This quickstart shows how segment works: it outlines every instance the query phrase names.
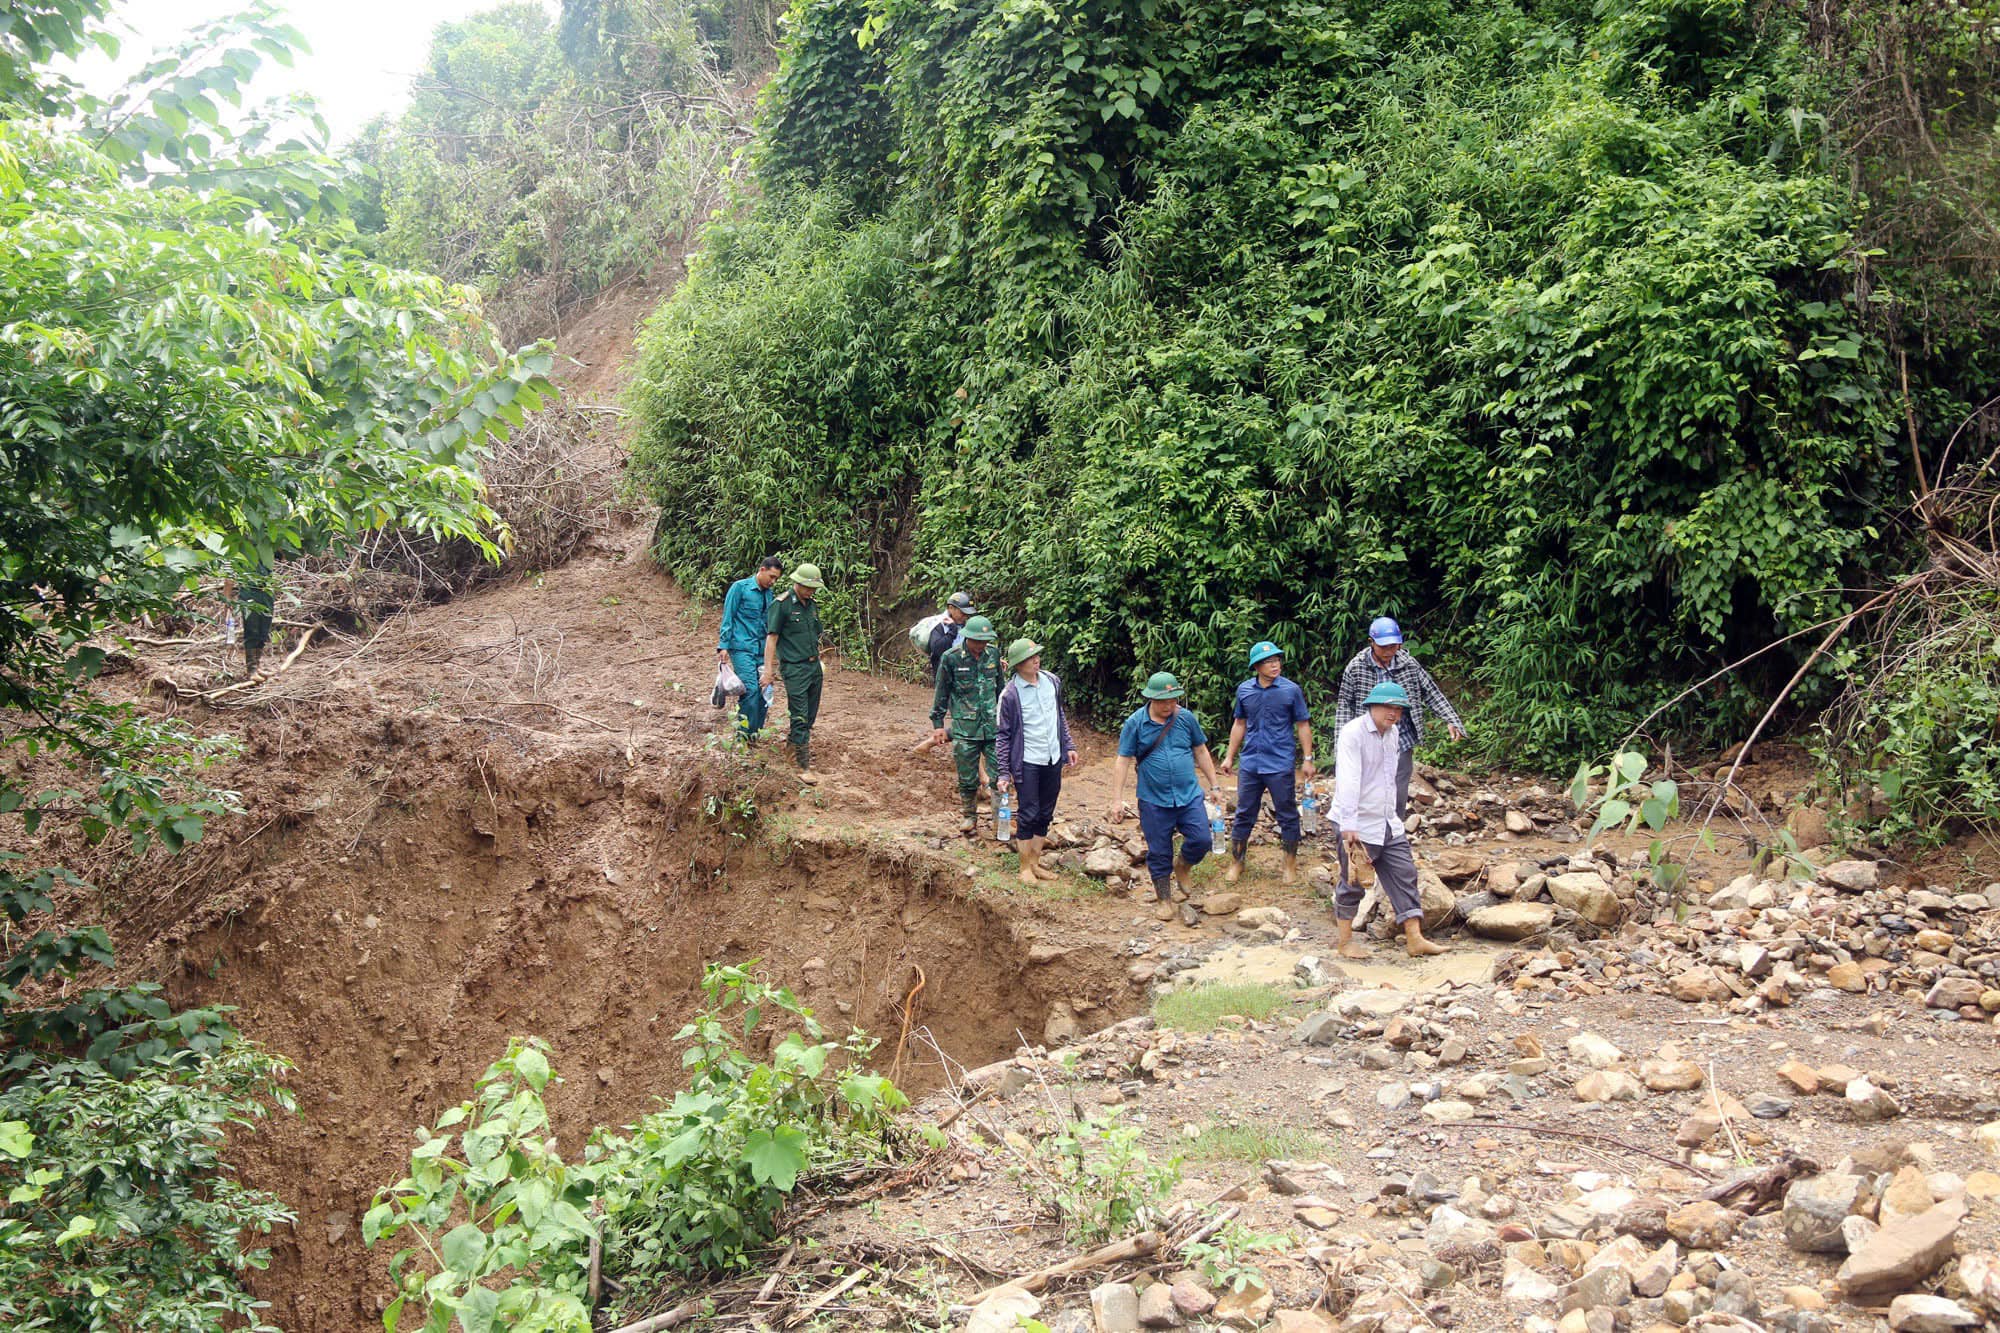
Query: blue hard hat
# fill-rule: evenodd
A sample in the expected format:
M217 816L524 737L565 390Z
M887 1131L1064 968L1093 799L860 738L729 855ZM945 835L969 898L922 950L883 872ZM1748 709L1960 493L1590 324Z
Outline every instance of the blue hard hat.
M1385 616L1374 619L1369 628L1369 636L1377 645L1402 644L1403 637L1398 623L1392 617Z
M1257 667L1261 661L1271 657L1283 655L1283 650L1277 645L1270 641L1260 641L1251 648L1249 654L1249 667L1253 669Z
M1392 705L1407 708L1409 704L1409 698L1403 686L1393 681L1384 680L1374 686L1364 700L1364 706L1383 705Z

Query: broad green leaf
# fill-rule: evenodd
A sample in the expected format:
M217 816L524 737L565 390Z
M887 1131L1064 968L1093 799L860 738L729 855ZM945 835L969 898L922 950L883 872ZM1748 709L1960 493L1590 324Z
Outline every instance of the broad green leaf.
M487 1235L480 1227L466 1222L454 1228L443 1236L440 1245L440 1255L451 1270L469 1277L481 1276L481 1266L487 1245Z
M17 1159L26 1157L33 1148L35 1137L27 1123L22 1121L0 1121L0 1154Z
M754 1130L746 1136L743 1153L754 1178L760 1183L771 1185L782 1191L791 1191L806 1163L804 1133L792 1126L780 1126L775 1131L762 1129Z

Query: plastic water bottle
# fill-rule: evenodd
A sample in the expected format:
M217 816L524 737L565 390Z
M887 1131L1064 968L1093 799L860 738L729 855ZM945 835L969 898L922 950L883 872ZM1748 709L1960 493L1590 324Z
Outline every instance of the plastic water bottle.
M1218 797L1211 795L1206 803L1212 837L1213 841L1219 845L1226 838L1222 805Z
M774 702L776 691L776 684L765 684L761 691L764 704L768 709Z
M234 646L237 642L240 628L240 624L237 614L231 610L225 612L224 623L224 641L226 646Z
M1304 794L1300 806L1302 832L1307 835L1317 835L1320 830L1319 807L1315 784L1309 780L1305 785Z
M1013 822L1013 808L1010 789L1003 787L995 795L995 818L996 840L1004 843L1012 840L1014 835Z

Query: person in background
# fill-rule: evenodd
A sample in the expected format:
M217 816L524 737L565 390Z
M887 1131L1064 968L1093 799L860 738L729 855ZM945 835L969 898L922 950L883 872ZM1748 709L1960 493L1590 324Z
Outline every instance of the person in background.
M269 568L261 564L239 584L235 577L224 579L223 596L226 606L240 614L241 620L246 676L256 677L262 655L268 644L274 620L275 597L265 582L269 577Z
M1398 729L1399 756L1396 777L1398 818L1407 819L1415 750L1425 739L1425 709L1434 709L1445 722L1452 740L1462 739L1465 733L1462 721L1439 686L1420 663L1402 647L1403 637L1396 621L1386 616L1375 619L1369 627L1371 645L1352 658L1343 670L1336 699L1336 728L1341 731L1363 711L1365 698L1376 685L1386 681L1400 685L1409 701Z
M1141 694L1147 702L1126 719L1121 729L1118 747L1119 760L1109 818L1113 824L1122 823L1129 812L1123 798L1129 781L1134 785L1158 920L1172 920L1174 913L1172 898L1175 883L1185 895L1190 888L1190 870L1212 850L1213 842L1203 792L1217 789L1218 780L1205 733L1194 715L1180 706L1184 691L1172 674L1162 671L1150 677ZM1173 839L1178 832L1182 839L1176 856Z
M943 618L932 629L926 645L932 679L936 679L939 663L946 652L961 645L964 627L971 616L977 613L968 593L960 591L952 593L945 606Z
M1368 950L1353 939L1353 924L1363 894L1350 876L1350 856L1367 855L1403 932L1406 950L1412 957L1444 953L1443 947L1426 939L1422 932L1423 913L1417 868L1397 805L1397 772L1402 751L1398 734L1410 700L1402 685L1386 680L1373 687L1362 701L1362 711L1339 730L1336 753L1334 819L1340 831L1340 876L1335 895L1336 953L1345 958L1367 958Z
M768 710L761 683L773 590L782 570L782 562L775 556L764 557L755 573L731 583L724 600L718 642L718 665L728 663L746 688L738 704L737 726L746 737L754 740L764 727Z
M984 616L973 616L964 625L962 645L945 653L939 662L931 718L935 741L952 740L962 809L961 832L970 837L977 831L977 804L981 781L980 764L984 759L987 782L997 782L1000 775L995 746L997 704L1002 678L996 632Z
M1061 683L1055 673L1040 669L1042 646L1024 637L1009 644L1004 661L1013 674L998 698L996 748L1002 788L1010 788L1017 794L1016 843L1020 860L1020 881L1026 884L1059 879L1057 872L1041 867L1040 860L1060 792L1064 767L1074 770L1079 759L1068 726Z
M810 742L822 695L824 672L820 657L821 623L812 599L824 583L817 565L803 562L794 568L791 591L774 598L770 607L760 684L770 685L782 675L787 699L789 723L787 740L803 777L810 782Z
M1233 723L1220 772L1227 775L1241 762L1226 882L1235 883L1243 870L1249 837L1254 830L1265 791L1270 793L1283 847L1282 884L1296 883L1300 828L1295 770L1302 760L1306 779L1316 777L1309 714L1303 690L1283 674L1283 651L1273 642L1257 643L1248 654L1252 677L1240 684L1236 692Z

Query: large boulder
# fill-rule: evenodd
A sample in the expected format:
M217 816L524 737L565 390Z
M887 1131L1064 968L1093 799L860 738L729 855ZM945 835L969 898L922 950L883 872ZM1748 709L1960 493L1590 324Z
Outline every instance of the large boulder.
M1440 877L1427 870L1419 870L1420 903L1423 910L1422 927L1425 931L1434 933L1450 923L1456 914L1457 898Z
M1466 923L1471 932L1482 937L1507 941L1518 941L1546 933L1555 921L1555 909L1548 904L1516 901L1482 908L1470 913Z
M1849 892L1864 892L1878 887L1879 871L1877 863L1871 861L1853 860L1843 860L1831 864L1819 872L1819 879L1821 883Z
M1550 877L1547 885L1550 895L1558 905L1574 912L1584 920L1598 927L1615 926L1623 915L1623 905L1607 883L1597 874L1590 872L1571 872Z
M1920 1215L1880 1229L1842 1264L1836 1277L1849 1300L1859 1303L1904 1290L1924 1281L1953 1255L1957 1232L1967 1209L1962 1198L1940 1203Z

